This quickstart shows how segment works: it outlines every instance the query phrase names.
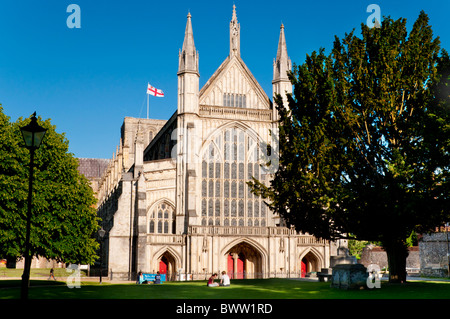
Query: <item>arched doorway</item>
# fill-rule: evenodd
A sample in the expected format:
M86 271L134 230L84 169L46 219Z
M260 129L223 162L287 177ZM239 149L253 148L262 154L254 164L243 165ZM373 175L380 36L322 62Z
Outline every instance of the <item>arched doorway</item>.
M231 279L236 279L259 278L263 278L262 269L262 261L261 254L253 247L247 243L241 243L234 246L228 251L226 255L227 261L227 272Z
M308 252L300 261L300 275L303 279L308 273L312 272L316 272L319 271L319 262L317 258L312 252Z
M176 263L175 258L170 254L171 253L167 251L159 258L158 263L158 269L161 274L165 274L166 276L166 280L174 280L176 276Z

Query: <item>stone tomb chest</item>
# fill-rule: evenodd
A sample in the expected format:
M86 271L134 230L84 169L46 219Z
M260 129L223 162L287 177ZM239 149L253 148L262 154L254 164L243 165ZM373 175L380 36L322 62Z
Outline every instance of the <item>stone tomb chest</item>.
M368 275L366 267L360 264L340 264L333 267L332 274L331 283L331 287L335 288L346 289L363 289L366 285Z

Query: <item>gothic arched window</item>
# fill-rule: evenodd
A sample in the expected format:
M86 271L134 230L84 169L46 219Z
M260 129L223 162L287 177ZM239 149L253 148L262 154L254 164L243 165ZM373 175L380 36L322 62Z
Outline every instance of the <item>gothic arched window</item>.
M268 225L266 218L268 218L266 205L261 198L252 194L246 182L254 177L263 181L264 177L260 165L261 152L259 142L244 130L237 127L232 127L224 130L213 139L205 146L202 159L202 178L201 185L202 189L201 220L201 225L246 226L264 226Z
M223 106L231 107L246 108L246 96L245 94L225 93L223 95Z
M162 202L155 206L150 213L149 218L149 226L148 233L172 234L176 233L175 232L175 212L172 206L163 200Z

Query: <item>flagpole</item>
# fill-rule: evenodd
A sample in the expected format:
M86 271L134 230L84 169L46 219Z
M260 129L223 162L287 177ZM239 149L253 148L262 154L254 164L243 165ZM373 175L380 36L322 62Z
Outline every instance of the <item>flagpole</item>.
M147 119L149 119L149 95L147 92Z

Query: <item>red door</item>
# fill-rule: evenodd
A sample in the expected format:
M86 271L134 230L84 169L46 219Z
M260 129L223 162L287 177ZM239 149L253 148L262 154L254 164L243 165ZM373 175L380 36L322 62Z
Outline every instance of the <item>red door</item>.
M227 273L232 280L234 277L234 261L231 254L229 254L227 260Z
M239 254L239 256L237 262L237 279L244 279L244 270L245 272L244 262L245 258L243 254Z
M304 257L301 261L301 277L304 278L307 272L307 268L306 263L307 262L305 258Z
M167 272L167 259L164 257L162 257L159 264L159 270L161 274L166 274Z

